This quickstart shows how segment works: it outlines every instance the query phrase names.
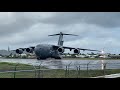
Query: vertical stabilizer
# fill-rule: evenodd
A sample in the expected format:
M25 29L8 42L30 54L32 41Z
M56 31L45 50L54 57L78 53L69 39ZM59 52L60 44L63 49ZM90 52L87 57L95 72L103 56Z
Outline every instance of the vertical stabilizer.
M51 36L55 36L59 35L58 45L61 46L63 46L64 41L63 40L63 35L68 35L77 36L79 35L70 34L66 34L61 32L58 34L48 35Z

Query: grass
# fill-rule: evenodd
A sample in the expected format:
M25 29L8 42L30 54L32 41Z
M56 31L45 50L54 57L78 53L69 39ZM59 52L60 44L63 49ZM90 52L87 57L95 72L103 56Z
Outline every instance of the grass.
M69 71L69 75L68 72L66 76L65 75L65 71L63 70L52 70L48 71L45 71L43 77L44 78L88 78L93 77L100 76L104 75L104 71L102 70L90 70L87 72L86 70L82 70L79 72L75 70L73 70ZM109 75L110 74L120 73L120 72L119 68L118 70L107 70L106 69L105 74Z
M15 72L0 73L0 78L15 78L13 77L18 78L87 78L92 77L101 76L105 74L109 75L110 74L120 73L120 69L116 69L110 70L111 69L107 70L103 71L104 70L87 70L89 71L85 70L76 71L78 70L72 70L68 71L60 69L58 69L54 70L56 69L52 70L38 71L34 72L36 71L25 72L27 71L23 72L19 72L13 73ZM11 71L15 70L15 67L17 64L13 63L9 63L4 62L0 63L0 72L7 71ZM17 71L22 70L34 70L33 66L24 64L18 64L18 65L17 68L16 69ZM42 67L40 68L42 69L46 69L48 68ZM39 67L35 67L38 69L39 69Z

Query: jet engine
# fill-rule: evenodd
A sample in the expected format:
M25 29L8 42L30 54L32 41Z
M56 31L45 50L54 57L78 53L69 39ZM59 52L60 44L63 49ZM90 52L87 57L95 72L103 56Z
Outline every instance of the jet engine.
M78 49L74 49L74 53L77 54L81 53L80 52L80 50Z
M58 52L63 53L64 52L64 48L60 47L56 50L58 50Z
M32 53L34 50L33 48L26 48L26 52Z
M16 49L16 53L21 54L23 53L23 49Z

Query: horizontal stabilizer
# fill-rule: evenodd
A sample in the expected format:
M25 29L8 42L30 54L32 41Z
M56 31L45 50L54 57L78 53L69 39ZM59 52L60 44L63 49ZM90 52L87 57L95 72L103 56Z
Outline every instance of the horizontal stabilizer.
M52 35L47 35L50 36L56 36L61 34L54 34Z
M68 35L77 36L79 35L69 34L64 34L62 35Z
M68 35L77 36L79 35L70 34L66 34L61 32L58 34L49 35L47 36L52 36L63 35Z

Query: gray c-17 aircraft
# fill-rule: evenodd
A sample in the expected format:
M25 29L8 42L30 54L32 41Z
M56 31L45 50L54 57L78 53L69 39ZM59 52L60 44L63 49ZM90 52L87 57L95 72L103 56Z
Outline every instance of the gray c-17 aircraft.
M34 52L37 58L37 60L41 60L49 58L61 59L62 58L62 54L63 54L65 49L69 49L70 51L73 50L74 50L75 55L76 54L79 54L80 52L80 50L86 51L84 50L91 51L100 51L98 50L85 49L81 48L76 48L63 46L63 41L64 43L63 39L63 35L67 35L78 36L78 35L71 34L67 34L60 32L59 34L47 35L50 36L55 36L59 35L58 45L54 45L44 44L40 44L32 47L26 48L20 48L15 50L16 52L16 53L20 54L24 53L22 52L25 51L29 53L33 53Z

